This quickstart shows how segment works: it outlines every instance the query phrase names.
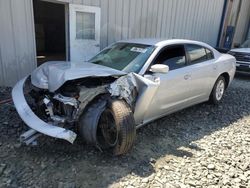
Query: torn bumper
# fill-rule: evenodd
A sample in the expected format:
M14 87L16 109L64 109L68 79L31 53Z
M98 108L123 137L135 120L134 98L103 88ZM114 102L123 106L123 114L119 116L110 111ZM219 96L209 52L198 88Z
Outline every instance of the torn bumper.
M73 144L77 136L73 131L69 130L59 127L55 126L51 123L47 123L43 121L38 117L35 114L31 109L25 99L23 89L24 84L27 78L27 77L18 82L15 86L12 91L12 97L17 111L20 116L25 123L31 128L41 133L52 137L66 140L71 143Z

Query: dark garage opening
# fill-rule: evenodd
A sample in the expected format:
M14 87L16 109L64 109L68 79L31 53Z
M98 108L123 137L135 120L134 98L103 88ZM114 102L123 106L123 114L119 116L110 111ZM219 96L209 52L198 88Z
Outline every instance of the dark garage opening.
M65 18L65 5L63 4L52 3L44 1L38 0L33 0L34 16L35 28L35 32L37 56L37 62L38 66L47 61L62 60L66 60L66 53Z

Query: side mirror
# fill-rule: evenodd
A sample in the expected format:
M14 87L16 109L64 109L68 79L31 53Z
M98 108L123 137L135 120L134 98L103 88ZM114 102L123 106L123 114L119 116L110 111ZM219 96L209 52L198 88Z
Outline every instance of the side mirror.
M169 71L169 66L162 64L156 64L154 65L153 65L150 67L150 71L154 73L168 73Z

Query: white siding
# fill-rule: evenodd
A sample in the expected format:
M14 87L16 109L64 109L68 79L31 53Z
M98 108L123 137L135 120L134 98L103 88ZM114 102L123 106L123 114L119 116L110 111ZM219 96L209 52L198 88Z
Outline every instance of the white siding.
M118 40L130 38L156 37L161 38L182 38L198 40L206 42L214 46L216 45L223 8L224 0L57 0L62 2L101 7L101 49ZM36 65L35 54L35 42L33 17L32 0L0 0L0 80L0 85L13 85L19 79L31 71Z
M101 46L102 48L118 40L129 38L147 37L170 38L182 38L198 40L206 42L214 46L216 45L223 8L224 0L148 0L81 0L70 0L71 3L100 6L102 15L102 29Z
M249 29L249 34L247 33L249 28L250 18L250 0L244 0L242 1L241 10L239 15L238 22L236 28L234 39L234 43L237 44L241 44L245 41L245 37L250 37L250 31Z
M20 1L14 0L0 0L0 57L0 85L13 85L18 80L26 75L34 69L36 65L35 56L35 43L34 34L33 17L32 0L24 0Z

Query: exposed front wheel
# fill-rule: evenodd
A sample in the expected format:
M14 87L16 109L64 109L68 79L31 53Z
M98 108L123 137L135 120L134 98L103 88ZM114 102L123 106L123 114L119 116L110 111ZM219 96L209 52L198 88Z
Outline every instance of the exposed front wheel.
M217 80L213 88L212 92L210 96L210 100L209 101L214 104L218 104L222 99L223 98L226 87L226 82L224 77L222 76L220 76Z
M103 149L113 150L112 151L114 155L121 155L127 153L132 147L134 143L136 135L135 121L134 120L133 114L130 108L126 102L122 100L111 100L106 103L105 107L102 108L102 102L99 102L92 104L80 119L79 124L79 132L83 139L89 143L94 144Z

